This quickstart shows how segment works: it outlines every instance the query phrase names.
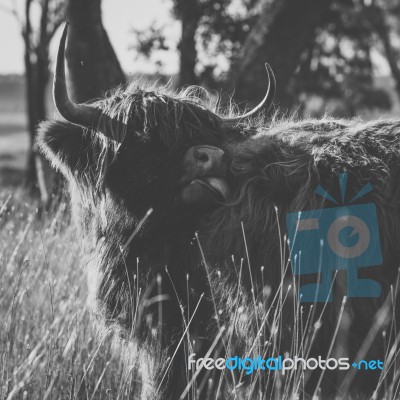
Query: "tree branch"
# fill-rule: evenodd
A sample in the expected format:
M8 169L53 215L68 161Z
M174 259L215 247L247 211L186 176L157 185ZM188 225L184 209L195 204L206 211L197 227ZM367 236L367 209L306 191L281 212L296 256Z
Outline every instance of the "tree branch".
M0 11L2 11L13 16L18 17L18 14L17 14L15 9L13 7L12 9L8 8L3 5L0 4Z
M0 4L0 11L2 11L11 15L16 19L19 26L20 26L20 30L21 34L25 40L25 25L22 21L17 11L16 3L17 2L13 1L13 6L12 8L8 8Z

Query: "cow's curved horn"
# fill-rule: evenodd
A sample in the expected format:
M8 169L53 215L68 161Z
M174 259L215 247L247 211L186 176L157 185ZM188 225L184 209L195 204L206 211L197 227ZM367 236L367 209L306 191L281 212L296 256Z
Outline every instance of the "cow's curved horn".
M66 22L60 42L58 52L53 87L53 94L55 105L59 113L69 122L89 128L94 127L98 128L99 126L101 115L101 111L93 107L83 104L76 103L69 98L68 93L65 72L65 48L68 29L68 24Z
M230 123L239 122L244 119L248 118L254 115L258 112L264 107L267 113L271 107L273 103L276 91L276 81L275 76L271 67L267 62L265 65L267 71L268 79L268 87L267 92L260 104L250 111L242 115L236 117L230 118L224 118L222 123Z

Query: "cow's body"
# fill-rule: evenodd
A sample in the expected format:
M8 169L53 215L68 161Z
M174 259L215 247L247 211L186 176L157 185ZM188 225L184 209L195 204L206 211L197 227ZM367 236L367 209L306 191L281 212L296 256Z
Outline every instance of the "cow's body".
M385 292L377 299L348 299L344 315L352 321L342 334L341 350L335 356L354 357L392 285L396 283L399 254L400 223L399 207L400 121L383 121L364 123L354 121L312 120L306 121L281 121L270 128L259 126L257 135L227 148L231 162L228 181L232 191L230 202L212 211L193 213L177 210L171 205L162 224L147 237L134 238L123 257L119 246L128 240L137 222L131 216L123 198L123 187L128 184L123 177L117 182L125 156L117 157L105 176L105 190L94 202L83 207L80 191L70 175L72 202L80 219L83 211L95 246L91 250L89 286L93 305L102 322L119 330L121 335L140 344L138 348L153 349L154 354L143 353L149 367L148 376L156 382L163 376L168 357L175 349L186 327L178 304L184 305L184 315L192 315L203 292L204 297L188 330L191 338L196 338L196 352L199 356L207 351L218 331L215 321L216 307L220 326L231 327L234 346L230 350L230 354L244 355L254 344L257 324L265 324L262 334L267 335L275 315L271 313L266 324L265 314L271 305L278 307L274 295L281 290L282 268L285 276L283 295L293 278L287 263L289 253L283 242L286 231L285 216L290 212L331 207L336 205L314 194L315 187L320 183L336 198L340 198L337 173L348 172L348 196L352 197L366 183L371 182L375 189L355 204L374 202L377 206L384 260L383 265L362 270L361 275L378 280ZM341 302L346 291L344 274L337 276L338 283L334 288L336 299L325 307L315 307L320 311L324 308L322 323L311 354L325 354L340 313ZM282 310L282 348L274 350L275 354L289 350L293 326L292 299L290 293ZM163 329L157 331L160 305L145 307L146 300L161 293L169 298L162 302ZM56 125L47 130L42 143L51 143L61 136L63 125ZM204 266L194 235L197 230L208 268ZM372 357L382 357L382 351L373 345L374 351L368 353ZM182 364L186 358L178 352L176 364ZM256 307L250 290L253 286L257 305L261 303L261 310ZM241 322L232 326L232 317ZM241 257L245 261L239 275ZM247 254L250 261L251 277L247 263ZM182 392L184 385L176 386L172 385ZM161 354L165 357L163 362L158 361ZM152 203L156 215L158 207ZM304 310L309 310L307 304L303 304Z

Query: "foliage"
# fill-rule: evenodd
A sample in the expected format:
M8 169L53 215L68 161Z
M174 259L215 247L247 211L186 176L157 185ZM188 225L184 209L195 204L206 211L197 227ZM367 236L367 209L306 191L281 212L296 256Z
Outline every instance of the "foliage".
M400 7L398 0L379 3L385 18L376 27L372 26L366 11L369 2L362 0L335 0L316 33L300 56L298 62L298 68L292 80L285 83L292 107L307 103L311 96L316 96L323 100L322 113L330 101L336 104L336 112L341 115L352 116L365 109L375 109L388 110L391 106L390 95L383 89L375 86L376 67L373 56L378 53L385 55L376 32L380 28L390 30L389 34L397 37L400 29L398 19L394 19L393 15ZM225 80L229 74L229 68L235 61L251 28L260 17L260 10L262 6L272 7L275 0L258 1L254 0L198 0L199 20L196 34L197 62L196 69L199 83L215 89L229 86ZM165 40L161 28L148 31L136 32L139 44L135 49L147 58L156 50L170 50L164 46ZM180 20L183 16L179 11L179 1L174 1L173 18ZM266 60L258 60L261 64ZM280 51L285 52L284 47Z
M362 109L380 108L387 111L392 106L388 92L374 86L374 66L371 53L376 49L377 43L375 33L371 28L368 20L365 16L363 8L357 5L357 1L342 0L334 3L331 9L324 27L318 31L315 41L303 55L301 64L296 79L292 84L291 89L293 96L298 96L303 93L314 94L326 100L335 99L340 101L339 110L340 114L353 116Z

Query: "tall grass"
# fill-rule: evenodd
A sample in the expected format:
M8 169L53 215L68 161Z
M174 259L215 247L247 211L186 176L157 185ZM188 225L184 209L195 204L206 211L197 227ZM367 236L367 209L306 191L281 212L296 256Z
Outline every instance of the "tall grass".
M86 294L86 276L80 262L79 238L69 223L64 206L38 217L37 205L21 193L0 193L0 399L132 399L134 383L129 371L111 351L111 341L106 337L99 341L91 326L85 304Z
M89 399L138 399L139 379L135 369L113 350L111 336L97 337L91 324L86 306L86 275L81 262L80 239L71 224L64 205L39 216L37 205L21 192L2 192L0 199L0 399ZM262 266L261 271L263 291L258 294L254 286L248 299L241 289L242 270L249 267L249 254L244 254L241 260L232 259L232 267L238 276L233 311L228 319L223 317L218 295L212 292L215 315L219 330L207 353L215 357L228 355L276 357L283 341L284 321L282 315L290 310L292 328L289 355L307 358L312 344L323 323L318 311L312 307L306 313L298 298L295 281L288 283L282 279L280 289L276 294L270 292ZM304 391L309 375L301 370L292 370L283 375L277 372L269 374L257 370L248 378L244 373L234 374L227 370L219 376L208 371L187 371L187 386L181 397L187 396L191 399L297 399L308 398ZM368 351L375 337L381 334L380 327L387 324L384 336L388 344L385 361L386 369L382 372L375 399L399 399L399 343L400 337L391 305L395 303L398 282L394 282L391 294L378 312L364 343L360 345L360 359ZM182 308L183 325L186 329L181 338L188 355L193 349L195 338L190 336L190 325L194 315L190 315ZM332 357L341 334L341 320L346 317L346 298L344 298L337 320L329 353ZM237 329L249 332L241 355L235 352L235 337ZM350 371L344 378L340 398L347 398L354 377ZM281 251L283 277L289 267L284 245ZM326 399L320 389L322 376L315 389L313 399ZM218 279L219 274L211 271L204 256L204 263L210 279ZM243 240L247 240L243 226ZM272 306L264 308L267 301ZM200 240L197 244L202 251Z

